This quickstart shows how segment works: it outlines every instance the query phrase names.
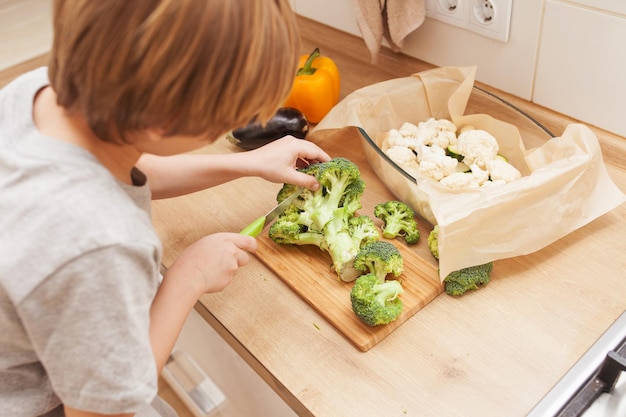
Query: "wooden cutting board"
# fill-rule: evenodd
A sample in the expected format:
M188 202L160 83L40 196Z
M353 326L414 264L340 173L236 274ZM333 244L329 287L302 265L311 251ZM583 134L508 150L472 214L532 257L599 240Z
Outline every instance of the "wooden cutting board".
M257 256L276 274L300 296L314 308L331 324L362 351L367 351L443 292L443 286L438 278L436 262L428 250L426 240L432 226L420 219L419 223L421 236L417 245L410 246L400 239L390 240L400 251L403 257L404 271L400 278L405 292L401 296L404 306L401 316L395 321L386 325L371 327L361 322L352 311L349 294L353 283L341 282L331 268L330 255L314 246L282 246L275 243L268 237L267 228L258 238ZM335 131L321 133L308 138L321 147L333 157L345 157L357 164L366 183L365 192L362 199L363 208L358 212L369 216L380 226L380 221L373 216L374 205L395 198L372 170L363 152L359 132L351 127ZM350 146L345 146L346 141L350 141Z

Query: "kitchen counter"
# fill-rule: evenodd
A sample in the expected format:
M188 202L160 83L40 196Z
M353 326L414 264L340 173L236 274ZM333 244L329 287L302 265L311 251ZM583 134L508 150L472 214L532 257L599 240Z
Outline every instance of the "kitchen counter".
M626 308L626 205L621 206L536 253L495 262L490 285L458 299L442 294L367 352L361 352L256 257L239 272L232 284L219 294L204 295L195 309L300 416L335 417L362 416L512 417L526 415ZM164 245L164 265L168 267L182 250L202 236L219 231L237 231L274 205L278 185L250 177L187 196L153 202L154 223ZM406 56L383 51L377 66L371 66L363 40L302 18L303 54L316 47L335 60L342 74L342 97L361 87L388 79L406 76L433 66ZM620 189L626 190L626 139L592 128L599 138L609 173ZM498 91L493 91L535 117L558 136L572 120ZM342 143L333 142L333 150L360 151L354 135L346 135ZM206 153L238 151L224 139L201 150Z

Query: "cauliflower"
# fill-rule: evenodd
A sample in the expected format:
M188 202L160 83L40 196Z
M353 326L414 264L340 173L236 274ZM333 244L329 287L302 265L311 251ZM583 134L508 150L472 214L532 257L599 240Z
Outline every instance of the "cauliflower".
M422 175L426 176L438 181L454 172L455 172L458 161L454 158L447 156L444 149L437 146L422 146L418 152L418 159L419 165L418 172Z
M471 173L459 172L454 172L449 175L441 179L439 182L444 185L450 188L454 189L475 188L479 188L481 185Z
M474 164L470 166L471 173L474 178L478 184L482 186L490 180L490 174L488 170L484 170L479 167L478 165Z
M398 130L400 134L404 137L418 138L419 129L418 128L415 124L408 122L406 122L402 124L402 125Z
M427 161L436 162L441 159L447 157L446 153L444 149L438 146L434 146L422 145L420 148L416 149L417 157L418 162L423 163L421 162Z
M387 149L386 154L388 157L399 165L410 168L414 169L418 169L418 163L416 157L416 155L410 148L402 146L394 146Z
M395 129L390 129L385 137L386 144L389 148L396 147L405 147L410 149L414 149L417 145L417 140L413 137L406 137L401 134L399 130Z
M503 159L499 158L494 159L486 162L487 171L489 171L491 180L494 182L498 182L503 181L504 183L508 183L517 179L521 178L521 173L512 165Z
M497 140L488 132L468 126L462 128L458 137L456 135L457 127L447 119L430 118L416 125L405 121L399 129L391 129L385 138L386 152L387 156L403 168L411 175L428 177L452 189L475 188L505 184L521 177L521 173L505 159L498 154L499 148Z
M417 137L419 137L424 145L431 145L440 147L444 149L450 145L454 145L457 141L456 132L456 126L450 121L446 119L441 119L429 118L427 121L419 123L417 127L418 131Z
M470 166L474 164L482 168L486 167L486 162L494 159L497 157L499 148L497 140L490 134L483 130L468 130L461 134L457 139L456 149L458 153L464 156L463 162Z

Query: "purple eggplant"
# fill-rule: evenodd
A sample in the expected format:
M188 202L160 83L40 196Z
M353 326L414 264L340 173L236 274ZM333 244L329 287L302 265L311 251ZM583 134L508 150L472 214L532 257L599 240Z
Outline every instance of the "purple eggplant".
M234 130L226 137L230 142L243 149L250 150L258 148L280 138L290 135L300 139L305 139L309 129L309 123L305 116L298 109L287 107L281 107L269 121L264 125L258 122L254 121L243 127Z

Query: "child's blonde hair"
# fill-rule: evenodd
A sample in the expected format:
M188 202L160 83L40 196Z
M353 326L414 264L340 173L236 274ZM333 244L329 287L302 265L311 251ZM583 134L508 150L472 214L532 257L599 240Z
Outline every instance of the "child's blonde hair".
M128 141L128 134L145 129L160 129L164 135L209 135L213 141L216 136L246 123L255 115L261 120L269 119L287 95L295 75L298 53L298 32L294 15L287 0L54 0L54 38L49 65L49 78L61 106L86 118L90 127L100 139L110 141Z

